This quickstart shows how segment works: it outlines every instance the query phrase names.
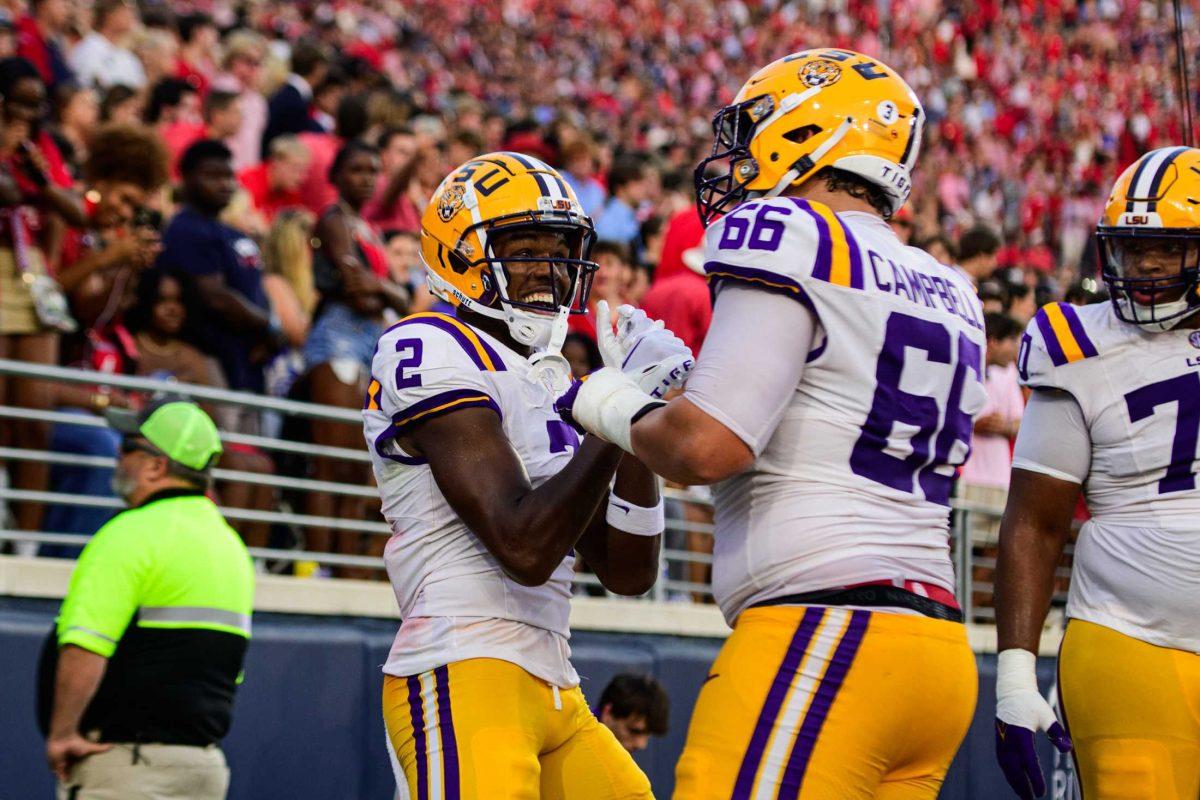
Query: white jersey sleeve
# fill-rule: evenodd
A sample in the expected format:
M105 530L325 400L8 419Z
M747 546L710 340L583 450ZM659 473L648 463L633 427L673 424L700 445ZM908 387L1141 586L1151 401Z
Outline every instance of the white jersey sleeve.
M1038 389L1034 391L1023 414L1013 453L1012 468L1034 472L1081 485L1085 482L1090 468L1091 443L1087 425L1077 401L1071 396L1059 390Z
M685 398L735 433L756 455L760 455L790 404L803 373L804 360L794 354L808 353L813 340L815 321L810 310L779 295L758 292L738 283L721 292L717 299L702 356L688 381ZM745 327L745 319L757 320L752 328ZM729 375L739 375L738 381L727 380Z
M1088 371L1079 368L1078 363L1097 355L1097 350L1086 330L1075 307L1065 303L1051 303L1041 308L1029 323L1021 341L1017 364L1022 385L1035 389L1057 389L1077 395L1081 388L1080 381L1086 379Z
M715 292L731 282L788 296L814 310L807 288L813 279L830 281L835 271L829 221L824 218L833 214L826 207L797 198L777 198L744 203L707 228L704 241L705 272ZM862 264L852 265L848 247L838 250L837 279L848 284L856 280L861 289ZM786 253L788 257L781 260L779 253ZM834 221L837 230L844 230Z
M368 436L377 455L404 463L419 463L420 459L405 454L394 442L397 436L418 423L438 415L473 407L487 408L501 415L494 386L487 376L500 363L500 356L466 326L453 324L445 317L430 314L410 317L389 329L380 339L372 363L371 380L364 415Z

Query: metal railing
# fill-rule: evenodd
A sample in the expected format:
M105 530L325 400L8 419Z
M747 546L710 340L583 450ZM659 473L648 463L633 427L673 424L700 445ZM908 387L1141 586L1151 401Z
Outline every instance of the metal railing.
M213 470L218 483L242 483L276 490L272 510L221 507L230 524L255 523L270 525L276 539L292 539L297 546L250 548L251 555L284 568L299 561L331 567L351 567L384 570L382 557L311 551L303 546L306 531L313 528L349 533L390 536L392 532L374 504L369 507L370 518L348 519L297 513L307 495L318 493L378 500L376 487L317 480L298 474L268 474L220 468ZM290 417L361 424L359 411L151 378L122 376L0 359L0 374L49 382L111 387L146 394L167 392L211 404L250 408ZM659 579L649 596L657 600L711 602L711 531L711 505L692 492L665 488L668 510ZM994 552L972 535L981 520L997 520L1001 510L955 500L952 509L952 546L958 579L958 595L968 620L990 621L991 572L995 565ZM113 496L75 494L51 488L36 491L0 485L0 541L81 548L91 537L87 534L52 531L23 531L3 523L3 505L14 503L117 510L124 504ZM275 437L220 431L221 439L228 444L249 446L268 453L370 462L366 450L322 446ZM116 455L92 455L0 446L0 463L32 461L63 467L112 469ZM0 420L105 428L106 422L98 416L62 411L0 406ZM577 573L578 592L602 593L598 579L587 571Z

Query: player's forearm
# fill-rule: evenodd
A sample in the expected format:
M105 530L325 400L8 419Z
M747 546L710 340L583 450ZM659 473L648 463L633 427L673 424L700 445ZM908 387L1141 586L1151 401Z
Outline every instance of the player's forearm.
M729 430L689 401L685 396L646 414L632 428L632 442L635 454L650 470L668 480L687 485L706 485L723 480L749 467L753 460L753 452Z
M1047 530L1031 524L1017 511L1017 518L1012 525L1006 523L1001 529L999 554L997 563L995 596L999 650L1019 648L1038 653L1041 633L1053 593L1056 568L1061 557L1069 529Z
M537 487L512 500L511 513L494 515L495 522L503 528L498 532L504 554L502 561L513 578L530 586L544 583L582 535L597 513L602 513L601 502L607 494L610 481L622 456L621 449L589 435L583 441L575 455L564 469Z
M658 574L662 527L656 524L658 536L632 533L605 522L602 532L604 544L602 553L587 560L607 590L621 595L634 596L643 594L653 586ZM661 523L659 480L653 472L634 456L625 453L617 470L612 495L619 504L623 501L639 508L639 515L647 513L640 509L658 508ZM597 510L597 518L608 518L608 509L604 507ZM617 519L618 524L627 524Z
M999 649L1021 648L1037 653L1042 629L1052 596L1056 570L1071 529L1071 522L1080 487L1075 483L1023 468L1012 469L1009 494L1001 526L995 590Z
M1061 551L1061 546L1056 548L1051 543L1051 538L1035 530L1026 528L1011 532L999 555L996 576L996 588L997 624L999 649L1021 648L1036 653L1039 647L1040 635L1052 596L1054 573Z
M99 686L107 667L107 658L73 645L67 645L60 650L56 673L54 701L50 722L49 737L60 737L77 733L81 719Z

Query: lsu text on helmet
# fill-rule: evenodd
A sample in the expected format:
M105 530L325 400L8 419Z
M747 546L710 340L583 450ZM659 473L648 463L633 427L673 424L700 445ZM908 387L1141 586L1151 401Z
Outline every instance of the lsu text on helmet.
M743 86L732 104L721 109L712 121L715 137L712 154L696 168L695 179L700 215L705 225L748 198L777 196L789 186L800 185L823 168L830 167L852 173L880 187L890 200L892 214L906 202L911 189L911 172L917 160L924 121L923 107L901 76L877 60L849 50L815 49L789 55L759 70ZM711 164L728 160L729 168L724 174L705 176Z
M1179 146L1156 149L1143 155L1116 180L1097 230L1102 274L1110 289L1115 312L1121 320L1159 331L1170 329L1200 308L1200 149Z
M421 218L421 254L431 292L445 301L488 317L504 320L516 341L535 348L546 346L556 315L583 312L597 264L589 259L595 236L591 219L584 213L573 191L555 170L534 157L506 151L481 155L459 166L441 182ZM495 250L496 240L517 233L559 233L567 246L566 257L535 256L498 258ZM509 296L509 268L520 262L546 266L549 299L544 296L526 298Z

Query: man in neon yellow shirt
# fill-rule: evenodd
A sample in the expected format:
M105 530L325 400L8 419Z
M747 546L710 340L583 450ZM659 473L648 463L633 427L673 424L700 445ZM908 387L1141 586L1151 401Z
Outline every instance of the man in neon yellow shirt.
M56 625L56 646L42 664L43 708L48 711L47 761L59 780L59 797L74 800L161 800L168 798L224 799L230 775L218 743L228 731L234 695L249 638L254 580L251 560L241 540L206 495L212 468L222 450L215 425L197 405L169 399L151 405L139 415L110 409L109 424L125 435L113 487L131 506L99 530L80 556Z

